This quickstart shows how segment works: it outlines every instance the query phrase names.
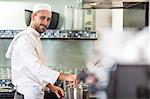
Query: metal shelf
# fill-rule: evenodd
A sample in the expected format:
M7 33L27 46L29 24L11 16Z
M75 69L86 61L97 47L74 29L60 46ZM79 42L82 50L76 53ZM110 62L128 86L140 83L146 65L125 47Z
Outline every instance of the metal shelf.
M97 32L94 30L49 30L49 28L46 32L41 35L41 39L46 39L61 40L97 40ZM23 30L0 30L0 38L3 39L12 39L15 35L21 31Z

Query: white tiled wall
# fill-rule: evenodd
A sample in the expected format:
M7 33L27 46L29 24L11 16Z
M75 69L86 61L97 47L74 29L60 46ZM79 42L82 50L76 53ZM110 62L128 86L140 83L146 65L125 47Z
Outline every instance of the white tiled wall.
M76 4L75 0L60 0L62 1L54 0L20 0L22 1L18 0L0 0L0 14L1 12L0 19L0 29L24 29L26 28L24 12L25 9L32 10L32 6L37 3L47 3L51 5L52 6L52 10L60 14L60 18L59 27L62 27L63 23L64 12L63 9L64 11L64 6L67 5L76 5Z

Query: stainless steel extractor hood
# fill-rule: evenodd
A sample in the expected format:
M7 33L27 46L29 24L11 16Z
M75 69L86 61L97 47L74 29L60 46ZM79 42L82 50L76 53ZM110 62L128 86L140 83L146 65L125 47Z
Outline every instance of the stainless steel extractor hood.
M123 1L121 0L82 0L82 8L91 8L95 9L104 8L122 8L123 6Z
M124 2L131 2L135 2L133 3L135 4L132 3L131 7L133 5L134 7L134 4L136 5L141 3L138 2L148 2L148 0L82 0L82 8L86 8L89 9L87 8L92 9L104 9L102 8L106 9L105 8L111 9L116 8L128 8L128 4L127 7L125 3L124 5Z

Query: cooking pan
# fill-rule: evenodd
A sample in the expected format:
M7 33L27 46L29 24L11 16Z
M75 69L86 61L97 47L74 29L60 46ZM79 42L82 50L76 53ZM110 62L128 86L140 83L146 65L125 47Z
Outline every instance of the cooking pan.
M89 99L89 96L88 85L84 84L71 84L66 86L65 98L68 99Z

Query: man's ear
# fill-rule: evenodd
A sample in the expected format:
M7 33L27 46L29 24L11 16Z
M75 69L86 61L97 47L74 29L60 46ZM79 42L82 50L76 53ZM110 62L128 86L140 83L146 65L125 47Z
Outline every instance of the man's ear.
M32 13L31 16L31 20L34 20L34 18L36 15L36 13Z

